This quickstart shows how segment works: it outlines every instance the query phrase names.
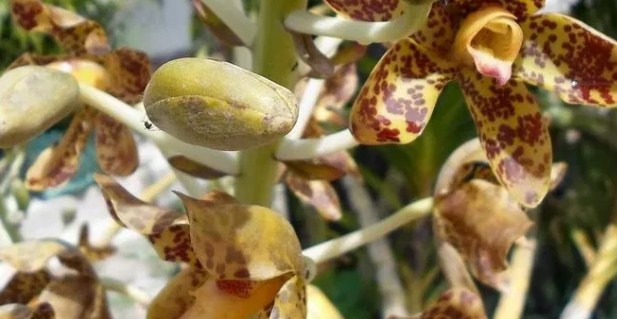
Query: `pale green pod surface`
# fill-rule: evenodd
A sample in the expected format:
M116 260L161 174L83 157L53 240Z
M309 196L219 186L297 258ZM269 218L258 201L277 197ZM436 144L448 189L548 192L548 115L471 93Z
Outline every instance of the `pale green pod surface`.
M79 93L79 87L77 81L68 73L39 66L24 66L7 71L0 78L0 148L9 147L22 143L44 131L72 112L78 103Z
M296 98L291 91L261 76L238 67L229 63L200 58L182 58L165 63L154 73L144 93L144 104L149 119L159 128L185 142L220 150L240 150L259 146L272 142L288 133L296 122L298 111Z

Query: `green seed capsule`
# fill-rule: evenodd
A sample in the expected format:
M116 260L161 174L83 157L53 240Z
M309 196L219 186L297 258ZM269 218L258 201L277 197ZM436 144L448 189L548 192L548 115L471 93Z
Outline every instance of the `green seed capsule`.
M7 71L0 78L0 148L11 147L24 142L41 133L63 118L70 114L78 103L79 93L79 87L77 81L68 73L39 66L24 66Z
M228 63L200 58L182 58L165 63L153 74L144 94L144 105L149 118L156 126L183 141L193 144L220 150L240 150L259 146L272 142L288 133L296 122L298 111L295 95L287 89L261 76Z

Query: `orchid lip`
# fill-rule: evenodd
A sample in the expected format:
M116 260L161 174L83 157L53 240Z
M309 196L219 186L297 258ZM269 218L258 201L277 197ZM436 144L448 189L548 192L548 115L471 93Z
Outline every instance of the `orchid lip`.
M523 34L522 30L516 21L516 16L501 7L495 6L488 6L472 13L464 19L457 33L451 53L454 59L464 66L475 66L478 72L486 76L495 78L500 85L504 85L510 79L512 71L512 65L519 53L523 42Z

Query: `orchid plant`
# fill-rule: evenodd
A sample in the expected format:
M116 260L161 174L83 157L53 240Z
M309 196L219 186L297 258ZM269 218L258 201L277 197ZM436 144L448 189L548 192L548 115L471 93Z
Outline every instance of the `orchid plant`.
M525 83L551 91L567 103L609 107L617 106L617 42L573 18L559 14L536 12L544 6L544 0L366 0L362 1L326 0L320 7L308 8L307 0L262 0L256 12L246 12L240 1L192 0L197 16L225 46L249 48L251 56L230 49L225 55L230 61L193 57L170 60L153 71L145 53L129 48L112 49L101 24L41 0L9 0L13 23L28 32L49 34L65 51L58 55L21 55L0 77L0 147L16 149L72 113L63 140L43 151L25 173L25 185L31 192L62 186L74 176L90 132L94 131L97 159L103 174L94 174L116 227L131 229L147 238L160 259L179 264L179 271L155 297L98 276L91 264L114 253L112 248L90 246L86 228L77 244L51 240L20 242L3 218L7 241L0 249L0 258L14 268L14 274L0 292L1 318L110 318L104 289L122 291L147 307L147 318L191 319L196 318L343 318L339 312L311 281L330 261L421 218L432 216L438 259L448 283L420 313L383 313L398 318L487 318L487 312L474 279L513 299L511 317L520 317L527 287L518 289L517 278L518 261L510 268L506 258L511 248L533 250L532 220L527 211L539 205L565 174L565 163L554 164L548 120ZM382 220L340 237L303 249L295 224L273 209L277 184L282 181L304 203L314 207L326 221L344 219L340 196L331 182L340 178L362 185L362 173L348 150L360 145L409 144L422 134L446 85L458 82L477 129L478 138L460 146L447 160L436 179L433 196L411 202ZM157 144L188 194L176 192L184 207L184 213L137 198L110 176L128 176L138 167L138 154L132 130ZM358 80L356 64L371 43L385 43L388 49L363 83ZM56 256L69 271L57 274L48 261ZM71 304L71 297L86 298L79 305ZM352 104L347 117L345 104Z

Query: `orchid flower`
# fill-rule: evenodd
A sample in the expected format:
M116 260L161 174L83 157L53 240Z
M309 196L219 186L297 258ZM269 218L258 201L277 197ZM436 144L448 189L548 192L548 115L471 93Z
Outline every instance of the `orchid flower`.
M12 63L11 67L32 64L41 65L67 72L73 75L78 81L94 86L130 103L138 102L150 76L148 56L141 52L125 48L111 50L104 30L98 23L84 18L70 11L54 6L45 4L38 0L10 0L10 7L15 23L29 31L36 31L49 34L67 51L63 55L39 56L26 53ZM26 183L31 190L42 190L60 185L69 180L77 170L80 155L85 147L90 131L95 130L96 151L99 164L104 171L110 174L126 176L130 174L137 168L138 156L134 139L130 130L113 118L86 106L76 112L63 138L58 145L47 149L41 154L27 172Z
M603 106L615 106L617 89L617 43L577 20L560 14L533 14L544 5L544 0L452 0L434 3L426 25L413 35L394 44L377 64L353 105L350 123L352 134L361 144L399 144L411 142L420 135L428 122L440 93L447 83L454 81L459 82L476 125L483 149L495 174L514 199L525 206L533 207L541 201L549 189L552 156L550 136L536 100L526 87L525 82L553 91L567 103ZM363 19L355 10L379 8L380 18L394 15L401 1L371 1L392 5L359 6L343 5L348 2L329 0L335 9Z
M240 204L233 197L222 192L210 192L200 200L177 193L185 206L187 215L144 203L133 196L110 177L96 174L95 179L102 189L111 215L122 225L148 236L159 256L167 261L182 262L187 265L163 289L155 298L150 306L147 318L183 319L202 318L246 318L253 315L259 318L305 318L307 313L306 296L305 262L302 256L300 244L291 224L276 212L261 206Z

